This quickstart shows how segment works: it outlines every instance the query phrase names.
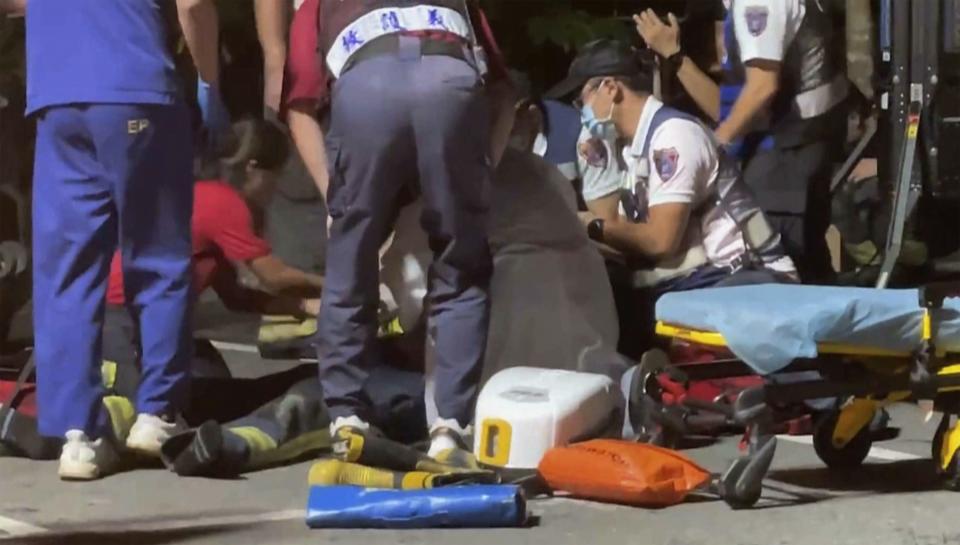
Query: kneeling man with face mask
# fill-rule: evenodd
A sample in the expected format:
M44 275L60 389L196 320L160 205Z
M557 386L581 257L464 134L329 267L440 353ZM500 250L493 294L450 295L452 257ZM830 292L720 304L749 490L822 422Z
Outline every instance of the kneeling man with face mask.
M610 213L597 212L608 208L591 206L592 212L580 214L589 237L620 255L627 268L630 288L644 291L649 302L663 293L722 285L791 281L796 278L796 269L781 247L779 234L773 231L741 179L735 160L725 156L708 129L694 117L666 106L652 95L655 66L643 63L639 53L624 43L602 39L585 46L570 68L569 77L547 94L553 98L580 92L576 105L580 108L583 125L598 139L624 142L623 157L628 169L620 184L599 188L584 187L584 193L602 199L619 201L619 206L609 207Z

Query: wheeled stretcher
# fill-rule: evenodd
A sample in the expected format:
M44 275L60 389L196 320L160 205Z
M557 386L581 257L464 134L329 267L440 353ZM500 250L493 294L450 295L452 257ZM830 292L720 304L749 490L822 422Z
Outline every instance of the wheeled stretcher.
M731 507L750 507L760 499L762 481L775 455L777 423L795 408L813 400L833 400L833 411L820 418L814 432L814 446L819 457L831 468L850 468L863 462L877 436L869 428L877 412L886 405L902 401L919 401L923 409L943 411L933 442L932 455L948 489L960 490L960 469L957 458L960 441L960 353L960 299L960 284L940 283L913 290L885 290L789 285L770 285L709 289L663 295L657 306L657 334L692 343L729 349L736 358L696 365L665 361L663 353L650 353L641 361L641 386L644 390L646 421L679 429L684 427L650 399L655 399L658 374L667 373L694 380L762 374L764 383L742 390L730 407L701 407L746 428L746 453L732 463L720 480L720 493Z

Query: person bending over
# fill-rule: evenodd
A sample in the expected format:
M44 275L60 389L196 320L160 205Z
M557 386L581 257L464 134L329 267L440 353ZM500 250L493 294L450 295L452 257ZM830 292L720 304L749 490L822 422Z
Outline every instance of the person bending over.
M322 277L290 267L272 255L270 246L257 235L255 215L268 202L272 187L272 170L282 165L286 154L286 137L273 125L259 121L241 121L234 124L217 157L209 160L197 159L195 168L194 209L191 227L193 250L193 298L212 288L230 310L238 311L314 317L319 308L319 296L323 283ZM126 301L119 257L115 255L111 268L107 299L108 307L104 334L105 352L108 359L126 360L139 344L132 318L124 308ZM164 438L156 437L157 449Z

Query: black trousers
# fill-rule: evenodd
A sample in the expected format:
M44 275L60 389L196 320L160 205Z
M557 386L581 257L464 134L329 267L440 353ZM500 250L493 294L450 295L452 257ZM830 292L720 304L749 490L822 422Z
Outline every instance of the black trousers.
M743 174L745 183L752 189L761 207L766 214L773 228L780 232L785 250L794 261L803 282L817 284L832 283L835 274L832 268L829 249L825 237L830 224L831 213L829 184L836 150L833 141L820 141L792 148L777 148L759 152L745 163Z

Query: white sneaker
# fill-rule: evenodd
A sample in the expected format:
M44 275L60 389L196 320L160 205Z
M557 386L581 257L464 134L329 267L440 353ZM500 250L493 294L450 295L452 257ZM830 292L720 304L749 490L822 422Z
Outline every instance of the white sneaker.
M330 433L331 437L336 438L338 433L341 429L347 428L362 432L369 431L371 425L356 416L350 416L348 417L338 417L335 421L330 424Z
M66 433L66 441L62 448L59 464L58 473L62 480L95 480L115 471L119 458L116 448L106 439L102 437L94 441L90 440L82 430L71 430Z
M132 427L127 438L126 444L127 448L135 452L155 457L159 457L161 445L170 437L184 430L177 422L169 422L158 416L140 413Z
M469 439L473 432L472 426L461 427L456 420L439 418L433 424L430 431L431 443L428 452L428 456L434 458L442 452L452 449L461 449L469 451Z

